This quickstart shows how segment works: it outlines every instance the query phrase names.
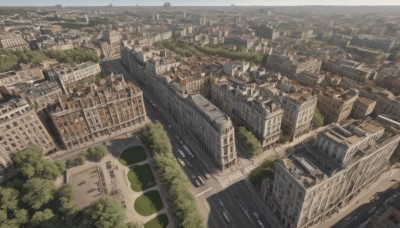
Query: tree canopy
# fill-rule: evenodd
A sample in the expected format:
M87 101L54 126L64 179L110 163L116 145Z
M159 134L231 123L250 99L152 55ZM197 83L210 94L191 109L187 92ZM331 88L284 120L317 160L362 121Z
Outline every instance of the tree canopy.
M172 148L168 136L163 127L158 121L146 124L143 129L141 136L142 141L151 148L153 157L159 174L163 182L166 186L173 211L177 217L178 223L178 227L195 228L204 227L203 219L196 206L195 198L189 190L189 182L183 175L178 164L175 159L172 153Z
M249 131L244 127L240 127L237 134L238 138L239 141L246 151L252 156L258 155L262 153L263 149L261 144L255 136Z
M124 225L125 215L125 211L119 202L112 198L108 196L103 196L92 204L90 209L87 215L89 220L85 223L91 227L102 228L109 228L120 227Z
M106 147L102 145L96 145L98 146L88 148L87 153L87 158L96 161L101 161L102 158L107 155L108 151Z
M318 128L324 125L324 118L320 112L318 108L316 108L315 111L312 122L313 122L313 124L314 128Z
M262 164L253 170L252 171L249 175L249 180L255 187L259 188L263 179L268 178L272 180L274 179L275 163L275 161L267 160L265 160Z

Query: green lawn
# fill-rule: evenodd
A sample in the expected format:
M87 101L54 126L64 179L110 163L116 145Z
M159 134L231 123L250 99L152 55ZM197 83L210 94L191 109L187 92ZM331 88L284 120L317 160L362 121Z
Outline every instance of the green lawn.
M139 197L135 200L134 207L137 213L143 216L147 216L151 215L155 213L163 208L163 204L160 196L157 190L153 190L146 193Z
M168 218L166 214L162 214L158 216L144 224L144 228L166 228L169 222Z
M124 150L119 158L120 163L124 165L131 165L135 163L143 161L147 158L144 148L141 146L133 146L135 147L131 147Z
M132 191L140 192L151 187L156 185L154 177L149 164L145 164L145 165L133 167L128 173L128 178L130 182L131 186Z

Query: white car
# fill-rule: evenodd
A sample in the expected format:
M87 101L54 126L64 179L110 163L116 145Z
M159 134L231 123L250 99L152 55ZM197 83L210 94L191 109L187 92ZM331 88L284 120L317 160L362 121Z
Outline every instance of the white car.
M183 166L181 167L185 167L185 162L180 158L178 158L179 163Z

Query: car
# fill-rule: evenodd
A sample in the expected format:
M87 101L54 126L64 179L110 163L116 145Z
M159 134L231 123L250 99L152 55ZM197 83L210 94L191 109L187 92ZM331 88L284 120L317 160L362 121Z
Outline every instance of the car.
M390 203L391 199L390 197L389 199L388 199L384 202L384 206L386 206Z
M260 219L260 217L257 212L253 212L254 217L258 220Z
M376 209L376 206L373 207L369 210L368 211L369 214L373 213Z
M180 158L178 158L179 163L183 166L181 167L185 167L185 162Z
M209 179L210 178L210 174L209 173L205 173L204 175L206 179Z
M347 221L348 221L352 219L352 217L348 217L344 220Z
M196 187L200 187L201 186L200 182L196 179L194 179L195 185Z
M205 185L205 181L204 180L201 176L197 176L198 179L202 185Z
M264 226L261 220L257 219L257 222L260 227L263 228Z
M392 197L393 199L398 197L400 194L400 192L396 192Z
M191 163L187 160L186 161L186 165L191 168L193 167Z

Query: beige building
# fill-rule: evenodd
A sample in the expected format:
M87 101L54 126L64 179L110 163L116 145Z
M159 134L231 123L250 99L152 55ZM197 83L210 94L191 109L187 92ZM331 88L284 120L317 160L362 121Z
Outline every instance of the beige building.
M360 90L360 95L361 97L365 97L370 99L376 101L374 112L377 116L378 115L384 114L397 121L400 121L400 97L395 95L389 91L376 88L372 88L367 86Z
M278 142L281 131L281 127L283 111L279 103L262 91L262 89L254 84L249 86L239 85L225 79L216 79L212 84L211 94L212 102L224 112L229 115L237 126L244 126L254 134L262 143L263 149L266 150Z
M48 71L49 77L57 80L60 84L64 92L68 94L69 87L73 85L77 82L81 80L97 74L101 73L101 69L99 63L91 62L86 62L76 65L72 65L72 66L64 64L60 64L53 67Z
M5 49L20 50L25 49L29 50L29 46L27 42L24 40L20 34L15 34L8 33L4 34L0 34L0 48Z
M347 60L326 60L322 65L322 69L351 79L358 82L364 82L367 78L371 77L373 73L371 69L365 67L364 64L358 62Z
M131 48L127 47L122 50L121 54L123 64L128 67L130 72L134 75L143 83L147 86L158 106L165 114L170 116L185 133L193 138L198 145L203 149L204 153L197 156L208 156L212 158L217 166L222 170L228 168L236 163L236 151L234 133L234 129L230 118L200 94L193 94L193 90L201 92L202 79L198 81L198 77L204 77L201 73L191 79L185 76L186 69L178 70L182 63L173 56L164 51L154 51L144 50L138 47ZM200 70L195 67L193 69Z
M47 130L39 119L35 112L25 100L19 100L13 99L8 102L0 104L0 172L5 168L12 164L12 158L15 154L17 152L24 149L31 144L36 144L43 148L44 152L47 153L55 151L56 147L54 142Z
M269 69L274 70L282 74L291 78L295 78L299 73L304 71L315 72L319 72L321 65L321 61L313 58L309 58L302 56L291 56L275 54L268 55L265 65Z
M311 130L312 126L312 122L316 107L317 103L317 97L313 95L310 90L304 89L295 93L283 94L278 97L283 109L282 128L286 132L290 133L292 140L296 139L306 134Z
M142 92L138 87L133 84L124 82L122 74L115 76L111 76L106 79L101 80L97 85L93 84L83 90L69 96L65 95L59 98L54 105L48 106L47 110L51 118L52 123L58 136L61 140L65 149L75 149L91 145L95 142L109 138L112 135L121 134L134 130L143 126L147 121Z
M371 114L373 112L376 105L376 101L363 97L358 97L354 103L353 106L351 116L355 119L363 119L367 116Z
M350 200L376 180L389 164L389 160L400 140L400 135L385 130L384 126L377 122L369 120L364 122L351 121L341 126L334 123L328 129L318 133L313 144L297 150L289 156L282 159L276 163L273 189L269 201L275 213L279 218L284 227L323 227L323 219L333 215ZM400 126L400 122L395 124Z
M35 81L44 79L44 76L41 69L37 67L33 67L33 68L24 69L16 71L11 71L3 73L0 73L0 86L6 86L6 87L14 84L24 82L32 84Z
M298 75L296 79L302 84L308 86L313 86L321 84L325 77L326 76L317 73L313 73L309 71L306 70L298 74Z
M342 90L330 87L322 88L323 91L318 94L318 103L317 105L321 113L324 117L324 122L326 123L335 122L339 123L345 121L351 113L353 105L358 95L358 91L353 89L349 90Z

